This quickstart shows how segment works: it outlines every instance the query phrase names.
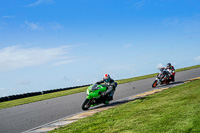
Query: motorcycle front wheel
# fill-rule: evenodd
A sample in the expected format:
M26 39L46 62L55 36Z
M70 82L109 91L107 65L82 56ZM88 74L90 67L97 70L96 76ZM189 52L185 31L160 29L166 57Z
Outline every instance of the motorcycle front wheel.
M85 100L82 105L82 110L88 110L90 108L91 104L90 103L90 99L85 99Z
M159 81L155 80L152 85L153 89L154 88L158 85L157 82Z

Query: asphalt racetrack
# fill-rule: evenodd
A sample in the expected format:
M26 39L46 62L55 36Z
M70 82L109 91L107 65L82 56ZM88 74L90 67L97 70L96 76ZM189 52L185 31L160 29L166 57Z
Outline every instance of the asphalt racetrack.
M0 133L20 133L28 130L42 125L77 113L82 112L83 112L81 108L82 103L85 99L86 95L86 92L82 92L80 93L74 94L67 96L60 97L33 103L17 106L4 109L0 109ZM151 87L154 80L155 80L155 76L154 78L151 78L124 84L118 85L118 86L115 93L113 102L120 99L134 95L135 95L148 91L153 90L154 88ZM200 77L200 68L196 68L198 69L194 69L180 72L176 73L175 82L170 84L171 85L159 86L155 88L155 89L159 88L169 87L172 86L177 85L188 79L199 77Z

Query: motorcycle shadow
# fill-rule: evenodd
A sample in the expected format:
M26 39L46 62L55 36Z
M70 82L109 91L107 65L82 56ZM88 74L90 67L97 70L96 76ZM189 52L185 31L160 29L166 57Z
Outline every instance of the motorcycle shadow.
M103 104L105 105L102 104L95 107L88 109L91 110L107 107L114 107L118 105L119 105L132 101L139 99L143 101L144 99L148 99L151 97L136 97L131 99L126 98L128 99L117 100L119 101L114 101L108 104Z
M122 101L115 101L108 104L101 104L95 107L88 109L91 110L107 107L111 107L122 104L129 102L131 100L124 100Z
M179 81L175 82L171 82L168 84L163 84L158 86L158 87L161 86L160 87L164 86L175 85L184 83L186 81Z

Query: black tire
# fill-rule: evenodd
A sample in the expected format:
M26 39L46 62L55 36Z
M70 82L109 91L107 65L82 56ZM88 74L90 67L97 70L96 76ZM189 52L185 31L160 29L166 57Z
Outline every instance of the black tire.
M85 99L85 100L82 105L82 110L88 110L89 109L91 105L90 104L90 99Z
M152 88L154 88L158 85L157 82L159 81L155 80L152 85Z

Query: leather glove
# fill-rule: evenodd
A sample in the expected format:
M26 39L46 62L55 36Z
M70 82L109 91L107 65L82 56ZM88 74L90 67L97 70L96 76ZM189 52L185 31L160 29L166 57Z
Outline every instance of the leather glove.
M106 92L102 92L101 95L104 96L106 95Z

